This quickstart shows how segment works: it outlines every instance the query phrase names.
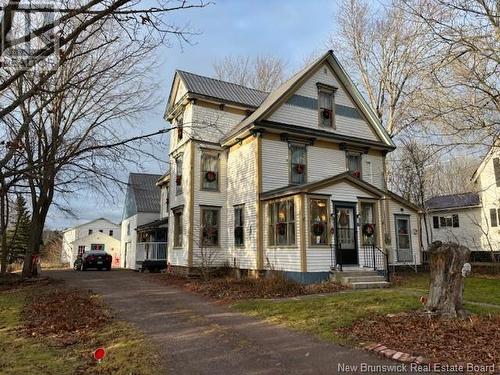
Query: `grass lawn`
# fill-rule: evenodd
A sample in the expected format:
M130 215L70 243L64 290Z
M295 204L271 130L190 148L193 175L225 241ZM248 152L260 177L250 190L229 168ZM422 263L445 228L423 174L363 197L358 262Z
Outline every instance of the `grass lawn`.
M33 292L32 287L0 292L0 365L1 373L7 375L44 374L128 374L156 374L158 368L155 364L154 350L147 344L139 332L126 323L115 320L95 332L91 332L86 336L84 341L80 341L72 345L55 345L47 336L30 337L23 333L22 310L25 306L29 294ZM96 364L92 356L93 351L100 346L107 348L107 356L100 364Z
M349 339L335 332L337 328L348 327L358 320L376 315L383 315L415 310L422 307L418 296L407 292L416 290L424 292L427 281L424 277L419 275L406 281L402 285L387 289L342 292L328 296L295 300L249 300L240 302L232 305L237 309L251 315L258 316L289 327L317 335L322 338L340 343L349 343ZM499 308L474 305L466 303L466 308L473 313L480 314L500 314L500 280L479 279L472 278L467 280L465 292L466 297L472 297L468 300L493 304L499 303Z

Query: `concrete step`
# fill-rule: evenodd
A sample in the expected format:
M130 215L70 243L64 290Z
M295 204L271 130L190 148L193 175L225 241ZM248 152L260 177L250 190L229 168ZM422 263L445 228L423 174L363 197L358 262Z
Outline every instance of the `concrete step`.
M353 290L354 289L375 289L388 287L391 283L384 281L373 281L371 282L357 282L349 283Z
M376 272L378 271L370 270L362 270L358 271L337 271L334 273L340 277L347 277L366 276L375 276L380 275Z
M382 276L376 275L378 276L363 276L343 277L341 279L342 283L347 283L347 284L355 282L368 282L385 281L385 278Z

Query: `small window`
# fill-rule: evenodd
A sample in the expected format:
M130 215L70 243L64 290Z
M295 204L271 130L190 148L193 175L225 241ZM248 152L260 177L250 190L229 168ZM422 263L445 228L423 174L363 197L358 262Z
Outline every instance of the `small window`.
M81 256L85 251L85 245L79 245L78 248L78 256Z
M328 201L323 199L310 199L310 237L311 245L327 245L328 236L327 235L328 231L327 224L327 205Z
M442 227L446 227L446 217L440 217L440 226Z
M208 190L217 191L219 188L219 153L210 153L204 152L201 157L201 179L202 177L201 185L203 190Z
M490 213L491 227L497 227L498 223L497 218L497 210L493 208L494 209L490 209Z
M130 235L131 233L130 228L131 230L130 226L130 223L127 223L127 235Z
M176 169L176 195L181 194L182 192L182 156L180 156L175 159Z
M376 234L375 227L375 222L374 203L362 202L361 205L361 235L362 245L375 245L375 238Z
M286 246L295 245L295 220L294 203L293 199L290 199L281 201L269 203L269 234L268 241L270 246Z
M88 235L91 235L93 232L93 230L91 229L88 230Z
M440 227L439 222L439 218L438 216L434 216L432 217L433 221L433 228L438 229Z
M500 187L500 160L499 158L495 158L493 159L494 173L496 182L496 186L499 187Z
M99 230L100 233L104 233L103 232L102 228L101 230Z
M348 154L347 152L347 168L349 172L352 176L357 178L361 178L362 174L361 169L361 165L362 157L360 153L353 153L349 152Z
M334 95L332 91L320 90L318 94L318 98L320 126L324 127L328 127L332 128L334 125L334 112L333 108L334 100Z
M289 145L290 153L290 166L289 164L290 172L290 184L302 184L306 182L306 146L302 145Z
M452 219L451 217L447 217L446 220L446 226L448 227L452 227Z
M234 208L234 236L235 246L238 247L243 247L244 245L244 206L238 206Z
M109 236L113 236L114 232L113 230L109 230Z
M183 117L181 116L179 116L176 121L177 123L177 140L178 142L182 140L183 138Z
M183 241L183 214L182 210L178 210L174 211L174 237L173 241L174 243L174 247L182 247Z
M452 217L452 226L455 227L459 227L459 218L458 214L453 214Z
M216 208L201 208L201 219L202 241L202 246L219 246L219 215L220 209Z

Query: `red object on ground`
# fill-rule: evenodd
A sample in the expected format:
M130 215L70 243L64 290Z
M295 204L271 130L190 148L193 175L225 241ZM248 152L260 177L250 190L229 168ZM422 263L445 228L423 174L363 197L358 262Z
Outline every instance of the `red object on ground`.
M106 356L106 352L105 348L102 347L98 347L94 352L94 356L95 360L100 361L98 362L102 361L105 357Z

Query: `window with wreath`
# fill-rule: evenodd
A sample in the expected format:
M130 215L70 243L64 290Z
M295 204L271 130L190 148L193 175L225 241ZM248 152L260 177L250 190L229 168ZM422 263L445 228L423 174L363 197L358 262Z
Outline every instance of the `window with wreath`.
M201 210L201 238L203 246L219 246L219 223L220 209L216 208L202 207Z
M236 206L234 209L234 236L235 246L238 247L243 247L244 245L244 206L242 205L240 206Z
M319 111L320 125L324 127L330 127L330 128L334 127L334 92L326 89L320 88L318 94L318 101Z
M302 184L306 182L306 146L304 145L299 145L289 144L290 154L290 184Z
M375 225L374 204L367 202L361 202L361 215L360 219L361 223L361 232L362 236L361 239L363 245L371 245L375 244Z
M201 185L203 190L211 190L216 191L219 187L219 154L211 152L203 152L201 158L201 176L202 180Z
M174 244L174 247L182 247L183 243L183 211L182 209L178 209L173 212L174 218L174 236L173 240Z
M295 218L294 203L293 198L291 199L269 203L268 216L269 214L268 239L269 246L286 246L295 245Z
M328 245L327 207L327 200L323 199L310 199L310 239L311 245Z
M359 153L348 152L346 157L347 159L347 168L349 172L352 176L357 178L361 178L362 174L361 166L362 158L361 154Z
M182 156L178 156L175 160L176 170L176 178L175 182L176 186L176 193L177 195L182 193Z

